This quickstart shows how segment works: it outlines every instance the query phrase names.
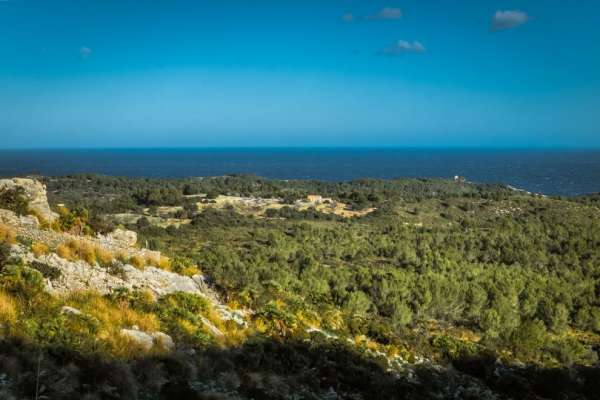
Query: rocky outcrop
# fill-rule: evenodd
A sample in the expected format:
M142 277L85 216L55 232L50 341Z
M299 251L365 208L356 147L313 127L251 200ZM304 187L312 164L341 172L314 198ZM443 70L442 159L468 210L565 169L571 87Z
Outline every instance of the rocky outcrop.
M102 294L107 294L118 288L126 288L132 290L148 290L156 297L161 297L170 293L181 292L196 294L206 297L213 302L217 302L216 296L203 284L204 280L200 275L189 277L152 267L148 267L142 270L127 264L123 264L116 261L112 268L104 268L97 265L91 265L81 260L71 261L61 258L54 253L36 256L20 245L13 245L13 255L21 258L28 263L35 262L47 265L60 271L60 276L52 280L47 280L46 284L49 291L58 294L66 294L74 291L85 290L95 290Z
M26 229L34 229L34 230L39 228L39 222L37 218L33 216L28 215L24 216L20 216L10 210L0 209L0 223L1 223L15 227L22 227Z
M13 178L11 179L0 179L0 191L22 188L29 203L29 210L44 221L39 222L53 222L59 216L51 210L48 203L46 193L46 187L40 182L36 180L24 178Z

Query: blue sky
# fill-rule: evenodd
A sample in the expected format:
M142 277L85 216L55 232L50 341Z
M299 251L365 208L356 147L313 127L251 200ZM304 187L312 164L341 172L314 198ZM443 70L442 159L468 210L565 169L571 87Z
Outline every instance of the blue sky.
M51 0L0 0L0 148L32 147L297 146L508 147L600 147L600 2L593 0L570 2L554 0L477 0L363 1L225 0L203 1Z

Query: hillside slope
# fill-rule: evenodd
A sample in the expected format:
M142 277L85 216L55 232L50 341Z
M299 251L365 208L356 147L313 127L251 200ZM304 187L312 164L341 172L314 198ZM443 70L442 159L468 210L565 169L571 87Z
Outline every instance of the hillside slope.
M598 294L600 274L600 210L592 203L540 197L502 187L433 180L361 181L336 184L270 181L252 177L159 181L87 176L45 179L52 205L38 195L35 203L56 216L47 220L32 208L26 191L13 184L0 192L0 331L0 394L7 398L66 398L129 398L152 399L191 398L424 398L594 398L600 376L597 365L600 325ZM246 196L254 204L303 204L300 208L277 206L273 212L210 201L219 197ZM326 197L352 211L342 216L306 204ZM139 215L133 222L114 218L120 212ZM164 218L187 223L162 224Z

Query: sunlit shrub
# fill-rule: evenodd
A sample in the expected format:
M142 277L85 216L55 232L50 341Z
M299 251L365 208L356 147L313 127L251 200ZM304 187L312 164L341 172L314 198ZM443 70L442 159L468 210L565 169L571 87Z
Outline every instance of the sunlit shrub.
M166 270L170 270L171 268L171 263L168 257L162 256L159 259L158 265L157 266L162 269Z
M184 257L176 257L171 260L170 266L170 270L179 274L187 276L191 276L201 273L198 267L193 261L188 258Z
M214 311L207 300L200 296L182 292L178 292L162 297L156 304L154 311L160 318L162 323L174 337L177 341L190 343L197 346L205 346L214 342L214 339L203 321L203 317L220 330L224 327L219 317Z
M83 208L71 210L63 206L57 208L59 216L51 225L51 228L58 231L69 232L80 235L83 234L91 234L94 232L88 224L89 212Z

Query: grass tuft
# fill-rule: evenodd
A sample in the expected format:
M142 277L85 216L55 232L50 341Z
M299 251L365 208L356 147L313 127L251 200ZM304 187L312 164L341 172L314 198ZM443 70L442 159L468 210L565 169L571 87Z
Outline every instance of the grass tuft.
M17 305L13 298L9 295L3 291L0 291L0 322L3 324L15 324L17 317Z
M45 243L39 242L35 242L31 244L31 249L35 256L38 257L45 255L49 253L49 248Z
M10 227L6 225L2 224L0 224L0 242L6 242L10 244L15 244L17 240L16 239L17 236L15 231Z

